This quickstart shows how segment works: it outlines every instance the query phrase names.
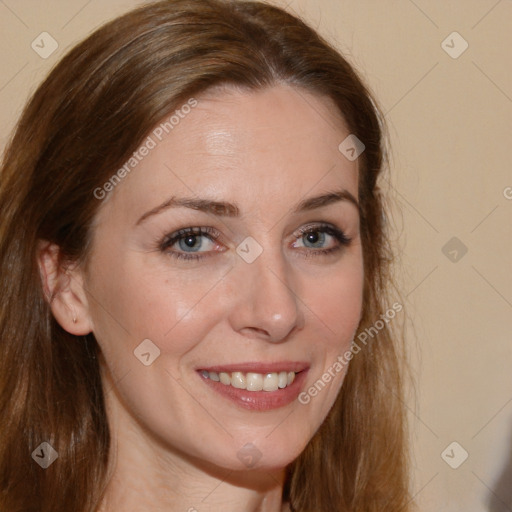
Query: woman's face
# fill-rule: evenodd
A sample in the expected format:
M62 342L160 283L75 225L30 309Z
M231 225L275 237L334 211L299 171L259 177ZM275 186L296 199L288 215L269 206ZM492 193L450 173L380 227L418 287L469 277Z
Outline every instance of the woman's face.
M84 283L90 320L106 362L103 377L108 388L107 403L118 433L135 432L142 446L158 446L160 456L171 454L230 469L281 468L297 457L322 423L337 396L347 367L340 370L337 358L350 348L362 309L363 263L356 198L358 179L357 161L349 161L337 147L350 134L329 101L283 85L255 92L220 89L196 98L166 130L156 126L127 174L104 201L97 216L91 252ZM318 380L316 392L306 393Z

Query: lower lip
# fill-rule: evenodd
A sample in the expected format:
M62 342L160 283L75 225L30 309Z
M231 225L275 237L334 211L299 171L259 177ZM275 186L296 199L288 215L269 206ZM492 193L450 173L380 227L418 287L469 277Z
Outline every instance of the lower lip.
M204 377L198 372L199 378L212 389L242 408L255 411L265 411L280 408L290 404L297 399L305 379L308 370L306 369L296 374L293 383L285 388L274 391L248 391L243 389L239 389Z

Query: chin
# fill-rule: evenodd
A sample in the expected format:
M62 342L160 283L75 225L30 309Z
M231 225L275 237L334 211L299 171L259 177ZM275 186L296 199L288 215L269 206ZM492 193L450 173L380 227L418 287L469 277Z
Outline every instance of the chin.
M302 436L269 435L268 430L264 433L253 436L249 433L243 436L235 436L227 443L207 441L214 450L204 451L205 446L198 447L201 451L195 451L192 456L195 463L210 472L215 473L218 468L235 472L258 471L273 472L282 470L297 458L304 449L310 439L304 432Z
M266 432L262 435L255 437L253 441L248 441L244 440L239 442L240 448L237 448L236 455L236 459L230 462L234 465L232 469L248 469L272 471L283 469L297 458L305 448L310 439L306 432L301 433L296 431L291 435L289 431L294 425L280 425L270 434ZM281 432L277 436L275 432L281 429Z

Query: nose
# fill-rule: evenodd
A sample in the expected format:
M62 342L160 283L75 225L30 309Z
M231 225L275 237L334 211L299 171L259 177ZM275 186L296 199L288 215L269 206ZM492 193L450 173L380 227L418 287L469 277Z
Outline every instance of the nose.
M293 331L302 329L304 325L304 315L302 302L292 287L291 270L280 255L271 256L267 250L251 264L240 260L236 276L237 282L236 291L233 297L233 305L229 319L232 329L247 337L258 338L275 343L286 341Z

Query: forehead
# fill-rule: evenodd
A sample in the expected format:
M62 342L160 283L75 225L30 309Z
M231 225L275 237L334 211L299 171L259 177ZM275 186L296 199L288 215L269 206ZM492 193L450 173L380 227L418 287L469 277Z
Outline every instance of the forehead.
M171 195L196 195L214 199L231 200L253 209L257 207L266 208L265 201L278 200L283 203L294 202L314 190L344 187L357 197L357 162L351 162L342 155L337 147L350 133L330 98L316 96L301 89L280 85L256 91L247 91L224 87L211 90L188 103L192 108L178 109L173 118L169 116L156 126L146 140L151 148L116 188L106 208L121 207L128 214L139 212L141 203L146 207L163 200Z
M230 156L257 155L263 157L278 158L280 154L297 155L297 159L307 156L319 158L320 152L337 156L338 140L341 134L348 131L344 121L337 111L337 107L330 98L317 96L304 90L285 85L281 85L254 91L234 89L226 86L210 90L198 100L197 106L188 121L187 128L195 132L194 140L184 141L184 149L188 148L191 155L202 156L195 150L199 148L209 156Z

